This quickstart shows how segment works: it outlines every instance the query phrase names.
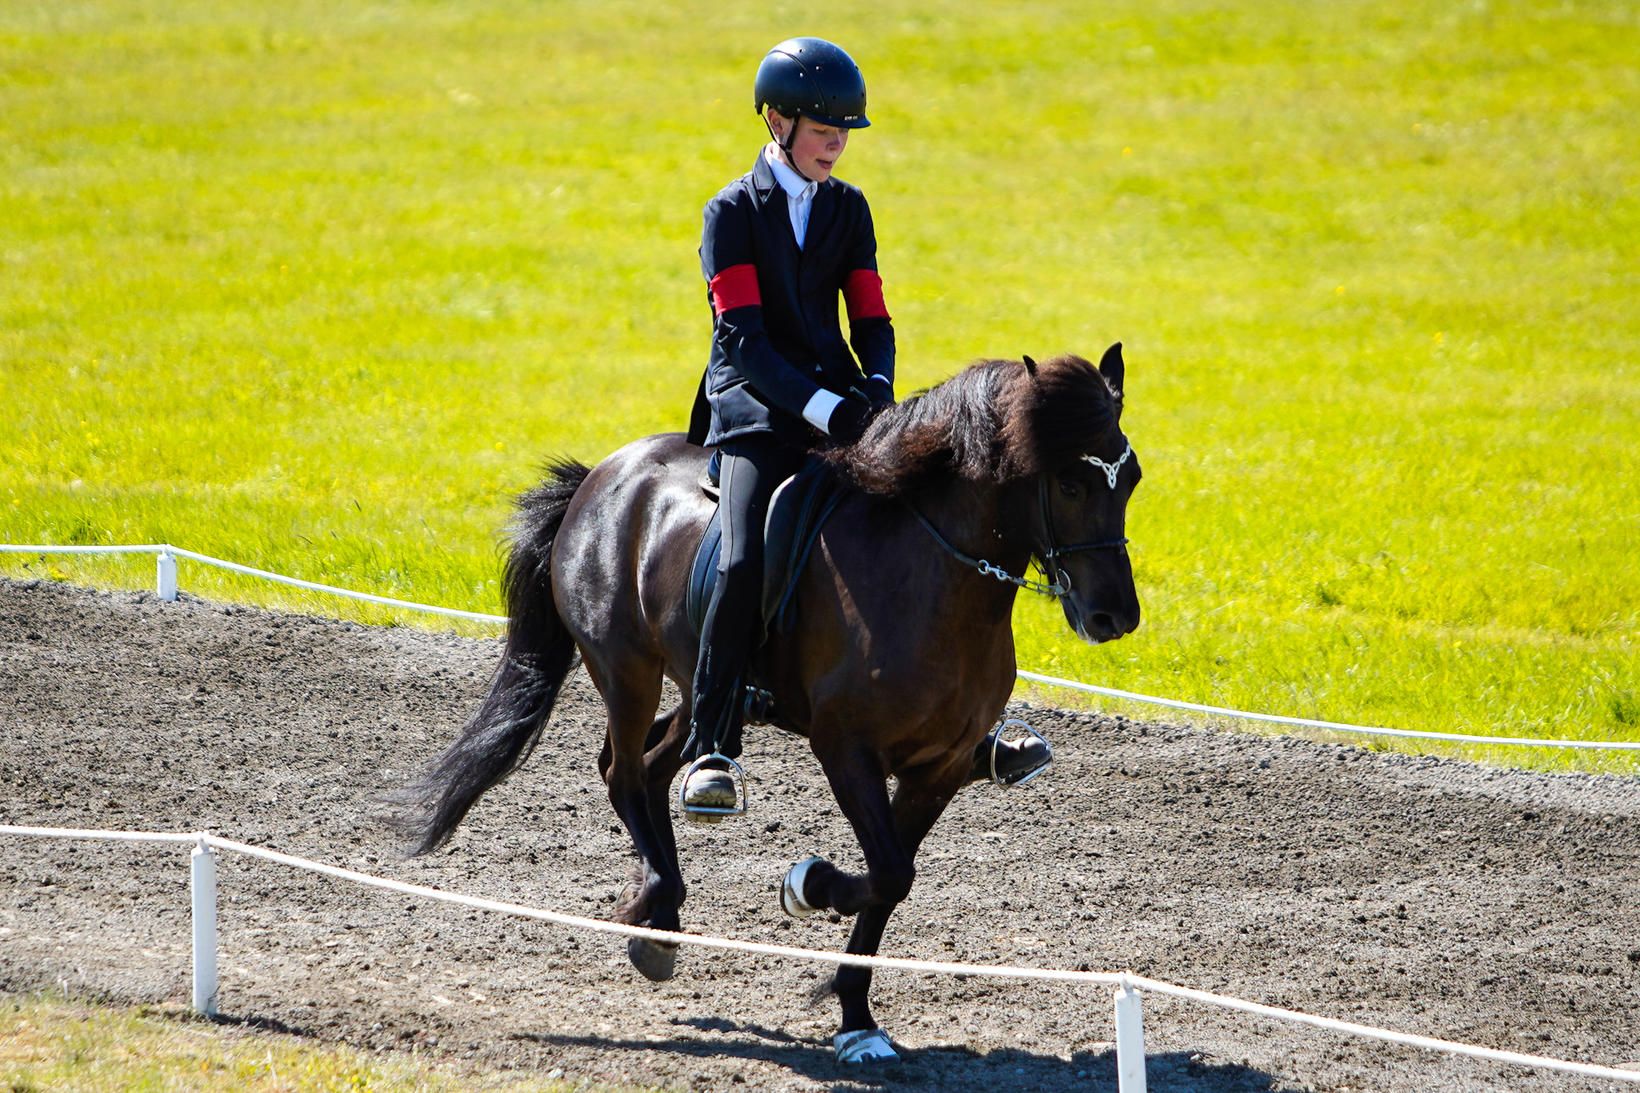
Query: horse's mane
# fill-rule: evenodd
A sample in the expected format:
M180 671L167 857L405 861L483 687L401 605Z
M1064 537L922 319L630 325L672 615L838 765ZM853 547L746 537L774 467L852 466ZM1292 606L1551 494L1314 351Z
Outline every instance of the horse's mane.
M951 378L879 413L857 444L827 452L825 458L864 492L888 496L904 494L939 477L957 476L975 482L1005 483L1065 464L1090 451L1095 442L1116 423L1121 397L1087 359L1066 355L1030 367L1020 361L989 360L977 362Z

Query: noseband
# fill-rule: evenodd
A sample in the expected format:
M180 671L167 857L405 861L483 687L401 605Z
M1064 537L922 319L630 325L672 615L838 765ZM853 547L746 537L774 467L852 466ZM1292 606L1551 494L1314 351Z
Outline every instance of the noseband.
M939 545L961 563L1001 582L1057 598L1067 597L1072 589L1071 577L1058 562L1063 555L1094 550L1120 549L1130 541L1125 537L1090 541L1062 546L1058 544L1049 501L1048 472L1042 471L1037 478L1039 504L1046 548L1039 551L1045 573L1053 583L1046 584L1010 574L1001 566L966 554L950 543L916 507L906 502L913 514ZM1081 458L1104 471L1109 487L1115 491L1119 469L1134 454L1129 442L1120 457L1112 464L1090 455Z

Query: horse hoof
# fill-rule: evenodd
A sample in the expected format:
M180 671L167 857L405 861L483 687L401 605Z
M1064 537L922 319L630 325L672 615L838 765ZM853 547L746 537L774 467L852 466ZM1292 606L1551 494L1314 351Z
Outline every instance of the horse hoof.
M629 938L627 947L629 959L639 972L651 981L660 982L670 980L674 976L678 945L659 943L643 938Z
M825 860L817 856L810 856L792 867L785 876L781 890L781 905L786 914L795 918L806 917L818 913L820 909L807 903L803 896L803 884L807 874L812 867Z
M893 1047L887 1035L879 1028L837 1034L834 1038L834 1048L838 1062L847 1065L876 1064L897 1062L900 1057Z

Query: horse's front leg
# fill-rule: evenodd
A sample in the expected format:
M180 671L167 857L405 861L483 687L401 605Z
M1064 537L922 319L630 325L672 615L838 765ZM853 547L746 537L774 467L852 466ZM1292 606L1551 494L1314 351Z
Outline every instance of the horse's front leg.
M858 914L846 951L858 955L876 955L892 911L908 894L915 877L914 858L921 842L965 780L968 765L958 760L902 774L893 802L889 802L884 773L872 756L826 768L841 808L855 829L867 861L868 873L863 877L845 873L821 859L811 859L793 868L782 891L787 912L798 916L828 908L843 914ZM833 983L844 1014L836 1045L839 1060L846 1062L887 1061L897 1057L886 1035L879 1029L869 1007L870 968L842 966Z
M845 873L819 857L797 864L789 874L782 894L783 905L790 915L801 916L829 909L844 915L854 915L869 907L896 904L908 893L915 879L913 855L906 851L895 828L894 811L886 789L886 772L875 753L862 749L854 749L839 755L821 755L821 763L840 808L853 827L866 859L867 871L864 875Z

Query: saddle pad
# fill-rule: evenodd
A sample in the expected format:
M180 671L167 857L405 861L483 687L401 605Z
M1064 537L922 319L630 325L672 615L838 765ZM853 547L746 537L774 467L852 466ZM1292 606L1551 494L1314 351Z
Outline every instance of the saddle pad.
M846 484L823 462L812 457L799 472L782 483L772 496L765 525L762 636L787 629L792 623L791 606L796 583L825 521L848 490ZM722 531L719 510L715 509L694 557L687 593L687 613L696 634L700 633L713 584L717 581Z

